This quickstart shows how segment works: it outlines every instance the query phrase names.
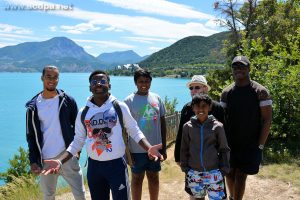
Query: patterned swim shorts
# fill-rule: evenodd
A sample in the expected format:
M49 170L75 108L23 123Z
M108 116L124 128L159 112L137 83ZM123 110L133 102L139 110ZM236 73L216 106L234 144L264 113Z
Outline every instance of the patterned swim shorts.
M195 170L190 169L186 175L186 180L188 189L191 190L187 193L191 193L193 197L197 198L201 198L205 197L207 193L210 200L220 200L225 196L224 189L224 184L223 177L220 171L218 170L213 170L205 172L199 172Z

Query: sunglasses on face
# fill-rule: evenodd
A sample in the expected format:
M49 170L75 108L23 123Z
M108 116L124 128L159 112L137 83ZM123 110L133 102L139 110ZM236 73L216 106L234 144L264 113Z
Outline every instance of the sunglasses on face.
M202 88L201 86L190 86L189 89L191 90L195 89L198 90Z
M89 83L93 86L94 86L98 84L103 85L105 85L107 82L107 80L103 79L99 80L93 80Z

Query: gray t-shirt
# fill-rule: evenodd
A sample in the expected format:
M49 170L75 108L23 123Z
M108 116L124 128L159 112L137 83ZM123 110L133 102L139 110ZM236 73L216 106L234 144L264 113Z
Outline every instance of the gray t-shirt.
M149 142L152 145L158 144L162 142L161 137L161 122L160 118L165 115L165 107L160 97L156 93L149 92L148 95L143 96L133 93L126 97L124 101L128 106L132 115L137 122L139 127L142 131ZM135 141L129 138L129 148L132 153L146 153L146 151L139 146Z

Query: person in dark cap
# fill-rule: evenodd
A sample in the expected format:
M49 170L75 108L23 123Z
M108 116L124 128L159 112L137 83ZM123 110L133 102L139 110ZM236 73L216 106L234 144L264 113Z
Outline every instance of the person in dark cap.
M226 177L227 188L229 191L229 199L240 200L243 198L246 183L247 175L253 175L258 173L260 164L262 159L262 150L269 134L272 117L272 101L269 91L262 85L250 79L250 62L246 56L236 56L232 62L232 71L234 82L223 90L221 97L221 104L225 110L225 127L228 143L231 150L230 155L230 172Z

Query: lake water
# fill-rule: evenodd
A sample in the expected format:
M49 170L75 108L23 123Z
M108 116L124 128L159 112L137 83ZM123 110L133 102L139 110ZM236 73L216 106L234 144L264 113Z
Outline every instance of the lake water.
M27 145L25 135L25 120L26 114L25 103L42 90L41 73L0 73L0 145L0 172L4 171L9 167L8 160L12 158L15 153L17 153L17 149L21 146L27 149ZM175 110L181 110L182 106L191 99L188 88L185 85L188 80L186 79L158 78L153 78L150 90L160 95L164 99L166 95L171 100L177 97L178 103ZM88 82L89 73L61 73L58 88L64 89L68 93L76 99L79 108L85 105L87 97L91 94L88 87L89 83ZM131 93L136 90L133 79L133 77L115 77L111 76L111 93L120 100L122 100ZM82 153L81 164L85 162L86 153ZM3 184L0 180L0 185Z

